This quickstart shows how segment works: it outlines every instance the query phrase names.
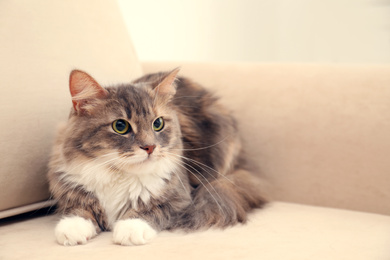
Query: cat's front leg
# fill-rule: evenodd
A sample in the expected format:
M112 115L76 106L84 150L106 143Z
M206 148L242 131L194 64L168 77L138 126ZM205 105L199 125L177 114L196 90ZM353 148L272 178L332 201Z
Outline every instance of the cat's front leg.
M86 244L88 240L94 237L98 234L97 229L91 219L87 219L79 216L67 216L62 218L55 228L55 235L58 243L65 246L71 246L83 244Z
M104 210L101 206L97 198L91 193L86 191L80 186L73 188L72 192L67 192L66 184L58 180L56 185L57 189L52 192L57 201L57 212L63 215L62 219L60 220L55 229L55 236L57 241L60 245L71 246L83 244L94 237L100 232L108 229L107 218Z
M157 231L146 221L140 218L131 218L117 221L114 226L113 231L113 239L114 243L121 245L127 246L136 245L143 245L147 243L157 235Z

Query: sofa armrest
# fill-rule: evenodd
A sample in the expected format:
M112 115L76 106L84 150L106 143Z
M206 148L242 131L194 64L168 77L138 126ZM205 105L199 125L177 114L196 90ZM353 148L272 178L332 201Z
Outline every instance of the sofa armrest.
M46 201L50 197L46 175L48 163L57 123L67 120L71 105L68 87L69 73L72 69L79 68L97 76L100 82L107 82L111 80L126 81L141 74L141 67L133 48L125 25L122 19L120 10L115 1L101 1L88 0L84 1L0 1L0 23L2 27L0 31L1 46L0 51L0 84L1 88L0 103L0 219L13 215L51 205L52 201Z
M390 163L388 156L390 149L390 65L320 65L286 64L210 63L143 62L144 73L173 69L178 66L182 67L181 75L189 77L214 91L221 97L221 101L232 109L239 123L242 136L249 155L258 165L261 172L271 185L271 197L277 200L366 211L390 215L390 179L389 175Z

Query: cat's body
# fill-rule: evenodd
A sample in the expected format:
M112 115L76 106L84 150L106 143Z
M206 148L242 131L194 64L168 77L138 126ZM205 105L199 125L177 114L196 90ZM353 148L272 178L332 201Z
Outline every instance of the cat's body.
M215 97L198 85L184 78L179 78L175 84L177 69L169 73L159 73L147 75L128 85L106 88L100 87L97 82L86 73L79 71L72 71L70 78L70 90L72 95L73 107L67 124L61 127L52 155L49 174L50 187L54 198L58 200L58 211L65 216L56 227L56 236L59 243L66 245L83 244L101 231L112 230L115 243L125 245L144 244L159 231L180 228L189 230L213 226L222 227L246 221L246 214L250 209L261 207L265 202L259 191L258 181L255 176L245 169L241 155L241 147L235 122L227 110L220 105Z

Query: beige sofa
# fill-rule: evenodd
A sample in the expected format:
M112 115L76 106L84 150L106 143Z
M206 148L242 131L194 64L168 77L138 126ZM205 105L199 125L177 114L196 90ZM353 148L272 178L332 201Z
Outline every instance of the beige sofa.
M254 259L390 259L390 109L390 65L279 64L146 62L140 63L137 59L116 5L113 1L21 1L4 0L0 6L0 25L1 44L0 53L1 90L0 115L0 159L0 259ZM211 230L186 234L179 232L163 232L147 246L125 247L113 245L110 232L104 233L82 246L64 247L56 244L53 231L59 216L36 211L54 204L49 198L45 176L47 161L56 124L66 118L71 104L67 87L68 73L72 68L85 69L103 83L127 82L144 73L174 68L180 64L182 68L181 75L190 77L217 93L238 119L242 136L249 155L258 165L272 202L264 209L253 211L248 223L223 230Z

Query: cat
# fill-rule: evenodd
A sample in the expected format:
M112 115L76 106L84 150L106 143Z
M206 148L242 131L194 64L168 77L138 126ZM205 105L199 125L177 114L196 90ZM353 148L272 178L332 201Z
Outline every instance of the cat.
M62 216L55 229L56 241L62 245L73 245L84 244L102 231L113 231L113 243L121 245L141 245L150 241L159 231L180 229L189 231L214 227L222 228L246 221L248 212L252 209L262 207L267 202L260 191L260 181L246 166L235 120L229 111L220 104L217 98L203 87L184 77L177 77L179 69L146 75L131 83L103 88L88 73L78 70L71 71L69 85L73 105L67 122L60 126L50 159L48 177L51 194L57 202L57 210Z

